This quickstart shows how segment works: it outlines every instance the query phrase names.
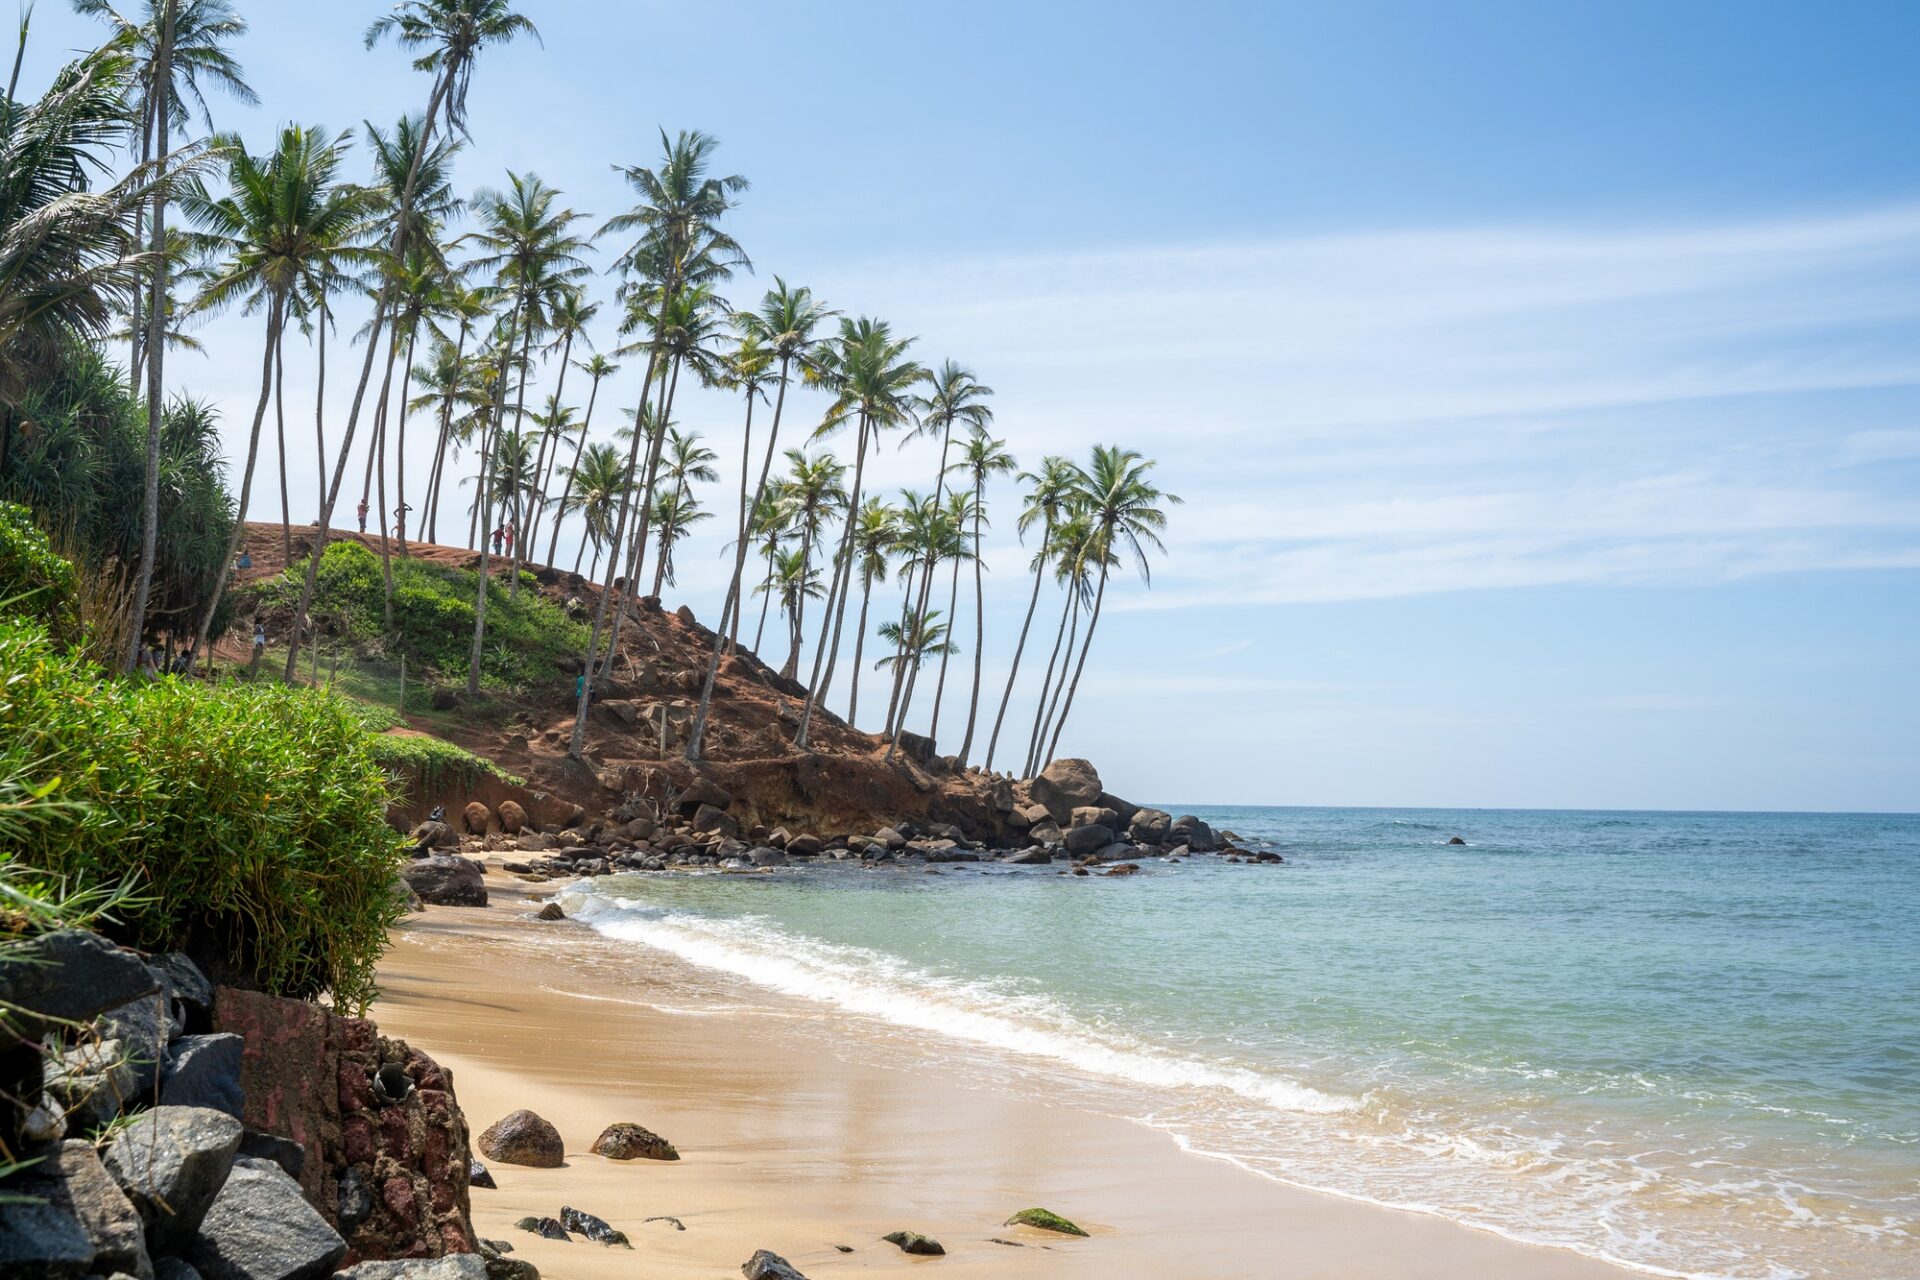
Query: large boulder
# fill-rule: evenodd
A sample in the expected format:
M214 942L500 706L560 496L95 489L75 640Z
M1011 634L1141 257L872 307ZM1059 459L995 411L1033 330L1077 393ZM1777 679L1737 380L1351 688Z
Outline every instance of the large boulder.
M740 1269L746 1280L808 1280L805 1276L782 1257L768 1250L762 1249L755 1252Z
M439 905L485 907L488 901L482 865L463 856L437 855L409 863L402 868L401 875L410 888L425 902Z
M825 847L824 841L819 836L809 833L803 833L790 837L784 847L786 853L794 857L814 857L819 855Z
M508 835L518 835L528 822L527 814L520 804L512 800L504 800L495 810L502 830Z
M442 821L428 819L417 824L409 834L409 838L417 849L438 849L459 847L460 837L452 826Z
M898 735L898 744L900 751L918 763L924 766L932 763L936 754L936 743L932 738L909 731L901 731Z
M75 1140L38 1154L36 1163L5 1181L0 1198L0 1273L8 1277L52 1277L123 1273L138 1280L152 1280L154 1272L141 1219L121 1189L103 1167L91 1144Z
M558 1168L564 1163L564 1145L556 1128L533 1111L524 1109L514 1112L493 1124L481 1134L478 1144L483 1155L498 1162L541 1168Z
M489 1280L490 1272L487 1259L478 1253L448 1255L438 1258L363 1262L334 1274L334 1280Z
M1070 825L1075 807L1095 805L1103 791L1099 776L1089 761L1076 758L1065 758L1054 761L1028 783L1033 802L1044 806L1055 823Z
M1110 793L1103 791L1095 802L1098 806L1114 810L1119 821L1120 828L1130 824L1140 807Z
M1164 811L1150 808L1139 808L1133 815L1128 831L1129 837L1137 843L1145 845L1159 845L1165 843L1172 821L1171 816Z
M708 803L702 803L693 814L689 825L695 833L715 833L728 838L737 837L739 830L737 821L721 807Z
M704 776L696 776L680 793L677 806L682 815L693 815L704 805L723 810L731 806L733 799L732 795L712 780Z
M1170 825L1166 842L1175 845L1184 845L1194 852L1212 852L1218 848L1217 840L1209 825L1195 815L1183 815L1173 820Z
M105 1166L143 1221L150 1246L155 1253L175 1253L192 1240L204 1217L227 1182L243 1133L242 1122L223 1112L206 1108L163 1105L144 1113L119 1132L106 1154Z
M1068 853L1078 857L1097 853L1113 843L1114 837L1112 830L1104 825L1090 824L1070 828L1064 834L1064 843Z
M487 835L492 816L491 812L484 803L476 800L468 803L463 811L462 820L467 834L479 836Z
M206 1280L324 1280L347 1252L347 1243L303 1198L299 1184L271 1161L240 1157L182 1257Z
M900 1230L888 1234L882 1237L884 1241L895 1245L907 1254L921 1256L943 1256L946 1252L940 1242L919 1232Z
M679 1155L672 1143L638 1124L627 1122L618 1122L605 1129L591 1146L592 1153L613 1160L647 1159L665 1161L679 1160Z
M1098 805L1076 806L1071 814L1071 826L1098 825L1114 831L1122 830L1125 826L1118 812L1111 808Z

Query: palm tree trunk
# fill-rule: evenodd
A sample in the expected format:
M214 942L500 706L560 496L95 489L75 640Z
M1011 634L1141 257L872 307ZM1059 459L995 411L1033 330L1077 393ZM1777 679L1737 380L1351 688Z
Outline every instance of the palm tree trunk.
M334 475L323 502L313 550L293 619L286 678L290 683L295 675L301 632L305 625L317 582L319 564L331 530L330 521L348 461L359 414L370 379L378 337L388 309L387 291L383 289L374 311L367 355L351 405L341 450L337 457ZM402 193L389 254L393 260L402 261L422 159L430 145L435 121L450 87L445 66L435 78L418 147L415 152Z
M144 294L138 289L134 289L129 318L129 392L137 396L141 387L144 353L144 343L147 331ZM148 95L141 122L141 165L144 169L152 160L154 124L153 118L154 106L153 95ZM147 242L148 203L143 199L136 208L135 217L134 242L138 244ZM13 75L9 85L8 100L12 102L26 45L25 21L23 17L21 39L17 47Z
M1067 692L1065 704L1062 708L1046 752L1046 759L1040 764L1041 769L1051 763L1073 703L1075 693L1089 653L1100 615L1107 575L1107 568L1103 565L1086 635Z
M437 544L437 516L443 490L448 449L451 442L451 413L454 391L458 385L458 370L464 359L464 347L470 328L470 322L463 318L456 347L455 360L456 380L443 395L440 431L431 480L431 494L427 504L428 522L428 542Z
M276 299L269 303L267 333L263 359L261 388L249 440L248 451L233 525L225 555L197 634L193 652L197 658L208 652L208 638L230 576L229 568L235 560L245 529L245 522L257 458L260 432L268 406L283 314L283 305Z
M872 584L872 576L863 574L862 604L858 620L852 666L850 672L850 690L847 720L849 726L856 727L858 688L861 669L864 635L866 634Z
M489 597L490 573L490 530L480 535L475 629L470 648L467 689L469 697L478 696L483 657L486 614ZM494 421L495 450L504 421L506 388L515 328L521 323L521 311L517 302L501 344L501 362L495 390ZM476 499L482 525L490 525L492 521L492 491L493 451L482 451L479 491ZM524 369L521 388L524 393Z
M896 650L888 712L883 727L883 736L892 739L899 709L900 697L906 679L906 654L916 581L919 574L920 564L910 564L903 584L903 604L899 622L900 642Z
M419 319L417 314L408 326L407 347L400 398L398 402L399 422L396 438L395 458L396 462L396 533L401 555L407 555L405 527L405 477L406 425L410 392L411 375L414 365Z
M1002 701L997 712L983 767L990 772L998 740L1017 677L1025 645L1036 609L1045 570L1044 554L1035 568L1034 586L1023 623ZM1042 544L1043 550L1051 540L1051 520L1046 524Z
M393 629L392 599L394 590L391 563L391 549L386 503L387 447L392 372L397 358L401 326L397 318L389 334L388 353L377 405L371 456L378 457L377 511L383 582L383 625L388 633Z
M635 597L651 520L651 511L662 449L676 393L681 361L675 356L668 375L662 382L657 419L648 448L648 466L626 573L626 597ZM618 649L618 641L626 611L624 604L614 615L608 648L601 671L602 678L610 676ZM641 435L641 417L635 416L636 441Z
M322 488L318 496L323 504L327 453L324 432L326 358L326 335L328 314L324 284L319 297L319 321L317 371L315 401L315 415L317 458L316 483Z
M567 482L555 511L545 563L552 568L568 501L572 496L575 474L587 441L597 397L597 392L600 378L593 379L587 411L581 426L579 439L567 475ZM574 572L578 571L579 556L577 557Z
M1053 690L1054 676L1063 641L1069 636L1069 616L1073 622L1072 634L1077 636L1077 593L1070 583L1063 601L1062 614L1054 645L1039 694L1034 725L1031 731L1028 751L1024 761L1023 776L1031 777L1037 771L1035 761L1049 707L1049 695Z
M803 750L807 749L811 718L815 705L825 696L833 675L851 583L853 538L862 494L864 469L870 423L864 411L860 416L854 480L850 491L846 515L827 603L828 614L831 618L831 639L828 638L828 627L823 623L821 645L816 654L807 697L796 733L795 745ZM826 668L822 674L822 658Z
M591 581L596 575L602 549L600 544L595 542L595 552L592 565L587 576ZM575 572L578 572L579 557L576 557ZM586 541L583 539L581 551L585 550Z
M519 586L519 569L527 541L523 507L521 477L517 474L513 477L512 496L514 517L512 546L508 554L510 568L509 598L517 598ZM529 308L523 306L521 314L526 320L520 363L520 381L516 397L516 437L520 437L524 429L524 405L527 385L531 380L530 347L533 325Z
M813 530L811 524L803 527L800 586L790 611L792 636L789 654L781 670L781 674L789 679L797 680L797 670L803 644L805 585L810 573ZM824 641L826 627L823 621L822 636Z
M162 425L163 369L168 273L165 245L166 186L154 188L152 243L154 261L147 343L147 432L141 522L141 546L127 647L122 657L122 673L132 673L143 636L157 552L160 453ZM159 163L164 167L169 155L168 111L177 0L167 0L152 86Z
M936 700L929 727L928 738L937 740L937 730L944 697L944 685L952 650L950 643L943 649L936 687ZM953 620L956 615L960 559L956 557L953 566L949 605L947 615L950 635Z
M768 571L763 582L763 606L756 631L753 649L757 658L759 653L764 635L764 629L768 615L775 572L773 555L768 556Z
M976 597L976 643L972 686L969 701L969 715L963 742L956 758L963 770L970 752L976 725L981 681L984 641L984 615L983 570L981 559L981 530L984 502L984 475L976 478L974 521L974 554Z
M290 530L290 497L288 488L284 404L284 372L282 344L276 342L274 406L276 422L278 465L282 508L283 562L291 565L293 556Z
M547 495L552 472L557 464L560 442L558 425L574 333L569 330L564 344L559 374L553 396L554 422L549 424L551 439L543 435L541 458L537 466L537 495L532 520L525 539L528 553L523 559L532 564L532 550L537 544L537 536L547 507ZM580 441L584 446L585 434L583 427ZM549 457L547 446L550 442L553 447ZM551 568L551 553L545 562ZM556 510L555 525L557 530L559 516Z

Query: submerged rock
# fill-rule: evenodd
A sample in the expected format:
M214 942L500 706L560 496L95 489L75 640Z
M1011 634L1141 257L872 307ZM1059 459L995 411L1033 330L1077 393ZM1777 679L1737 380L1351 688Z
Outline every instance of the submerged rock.
M547 902L536 915L536 919L549 922L563 920L567 918L564 911L557 902Z
M521 1109L496 1122L482 1133L478 1144L483 1155L496 1161L540 1168L559 1168L564 1160L564 1145L554 1125L530 1110Z
M921 1233L901 1230L890 1233L881 1238L885 1241L895 1245L907 1254L925 1256L944 1256L945 1252L944 1247L936 1240Z
M1020 1211L1010 1217L1003 1225L1011 1226L1022 1225L1066 1235L1085 1237L1089 1234L1072 1222L1046 1209L1036 1207Z
M1463 846L1468 843L1463 838L1456 835L1449 838L1447 842L1451 846Z
M596 1139L591 1148L592 1153L613 1160L647 1159L665 1161L679 1160L679 1155L672 1143L640 1125L628 1122L619 1122L607 1127Z

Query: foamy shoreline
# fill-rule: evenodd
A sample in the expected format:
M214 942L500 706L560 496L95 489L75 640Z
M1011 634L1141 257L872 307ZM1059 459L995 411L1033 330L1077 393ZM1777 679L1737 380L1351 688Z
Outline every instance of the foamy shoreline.
M431 908L399 928L381 974L380 1023L454 1068L460 1098L473 1131L524 1105L558 1124L569 1153L565 1169L492 1168L500 1189L473 1191L474 1225L555 1277L732 1275L756 1248L772 1248L813 1277L925 1264L963 1275L1196 1277L1313 1276L1614 1278L1634 1273L1560 1250L1531 1247L1434 1219L1314 1194L1181 1150L1171 1138L1122 1119L1023 1099L960 1079L953 1063L926 1059L901 1070L799 1033L790 1019L746 1012L688 1017L669 960L635 962L640 952L571 923L534 923L527 887L491 871L493 906L486 909ZM540 1240L511 1226L520 1216L556 1214L563 1203L600 1215L633 1237L636 1252ZM636 1120L674 1140L684 1157L675 1164L616 1164L585 1153L602 1126ZM999 1225L1013 1212L1036 1204L1061 1212L1094 1233L1084 1241ZM904 1227L940 1238L949 1255L937 1260L911 1259L877 1238ZM644 1218L676 1216L687 1230Z

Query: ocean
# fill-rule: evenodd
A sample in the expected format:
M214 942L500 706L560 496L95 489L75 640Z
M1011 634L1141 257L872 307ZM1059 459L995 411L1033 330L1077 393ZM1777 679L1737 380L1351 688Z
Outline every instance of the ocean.
M853 1052L893 1052L955 1075L1127 1117L1263 1176L1677 1276L1886 1280L1920 1275L1920 816L1157 806L1194 814L1286 859L1280 867L1148 860L1133 878L1059 876L1058 867L942 866L940 875L839 866L751 875L612 876L567 889L561 902L603 935L677 956L710 984L687 999L798 1001L822 1039Z

